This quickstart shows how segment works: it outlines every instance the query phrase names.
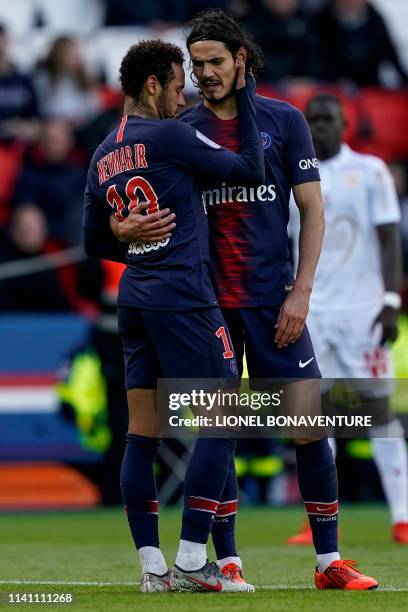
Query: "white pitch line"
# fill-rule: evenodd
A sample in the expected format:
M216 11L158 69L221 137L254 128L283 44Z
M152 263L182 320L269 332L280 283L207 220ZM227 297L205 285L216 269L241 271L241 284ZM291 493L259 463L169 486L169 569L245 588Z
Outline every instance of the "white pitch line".
M99 581L81 581L39 580L0 580L0 585L46 585L69 586L95 586L99 587L120 586L139 586L136 581L113 582ZM255 588L260 591L297 590L305 590L316 591L315 587L311 585L301 585L279 584L267 585L264 584L260 585L255 585ZM384 592L408 592L408 587L404 588L389 586L380 586L377 591Z
M10 584L17 585L24 585L28 584L37 585L49 585L72 586L135 586L137 583L134 581L124 582L82 581L71 581L49 580L5 580L0 580L0 585Z

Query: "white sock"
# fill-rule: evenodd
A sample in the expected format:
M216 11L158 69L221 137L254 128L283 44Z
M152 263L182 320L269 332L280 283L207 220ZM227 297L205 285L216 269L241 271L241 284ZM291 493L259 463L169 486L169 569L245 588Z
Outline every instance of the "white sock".
M370 433L373 437L371 438L375 462L379 472L384 493L390 510L392 523L403 522L408 521L408 471L407 448L401 424L398 419L396 419L385 426L380 427L374 427ZM383 434L396 437L378 437L378 434Z
M147 573L152 573L156 574L160 576L168 572L168 570L166 562L160 549L156 547L150 546L143 546L138 551L142 569L142 574Z
M217 563L221 570L225 565L226 565L230 563L234 563L238 565L242 571L242 562L239 556L230 556L220 559L217 560Z
M335 552L323 554L317 554L317 563L318 571L321 572L325 571L330 564L334 561L340 559L340 555L337 551Z
M334 460L336 460L337 450L337 446L336 439L331 437L329 437L328 440L329 445L332 451L333 456Z
M181 539L180 542L175 564L182 569L188 571L194 571L203 567L207 561L206 544L198 543L193 542Z

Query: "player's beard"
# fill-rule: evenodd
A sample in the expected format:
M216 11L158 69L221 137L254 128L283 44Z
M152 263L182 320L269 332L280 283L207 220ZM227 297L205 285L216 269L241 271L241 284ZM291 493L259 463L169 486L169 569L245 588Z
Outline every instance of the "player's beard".
M166 94L166 90L163 90L160 94L157 103L157 109L160 119L167 119L175 117L177 110L177 105L175 109L167 102L165 92Z
M236 85L238 77L238 74L236 73L235 77L228 91L221 98L217 98L210 94L206 94L204 89L200 88L200 95L204 97L204 99L211 103L211 104L216 105L223 103L227 99L235 95Z

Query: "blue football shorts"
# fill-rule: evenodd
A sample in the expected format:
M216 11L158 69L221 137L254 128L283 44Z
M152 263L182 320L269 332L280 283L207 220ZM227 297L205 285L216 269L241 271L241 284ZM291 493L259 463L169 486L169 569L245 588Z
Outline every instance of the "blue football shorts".
M309 379L320 378L320 372L308 330L305 326L299 338L295 343L279 349L274 341L276 331L275 327L279 313L281 307L257 307L258 308L223 309L222 313L227 324L234 349L240 375L242 376L244 348L247 362L248 373L251 380L256 379Z
M156 388L158 378L183 378L230 379L236 382L238 371L234 352L224 318L219 308L198 309L193 311L175 311L143 310L119 305L118 310L119 331L123 344L125 367L125 385L127 390L135 388Z

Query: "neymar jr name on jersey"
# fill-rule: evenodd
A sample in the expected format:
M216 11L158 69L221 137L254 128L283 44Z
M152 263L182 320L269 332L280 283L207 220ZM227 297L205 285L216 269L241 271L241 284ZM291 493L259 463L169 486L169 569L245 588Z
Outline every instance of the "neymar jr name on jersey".
M146 157L145 145L141 143L137 143L132 146L128 145L115 149L97 161L99 185L101 185L111 178L126 171L137 169L148 168L148 163Z

